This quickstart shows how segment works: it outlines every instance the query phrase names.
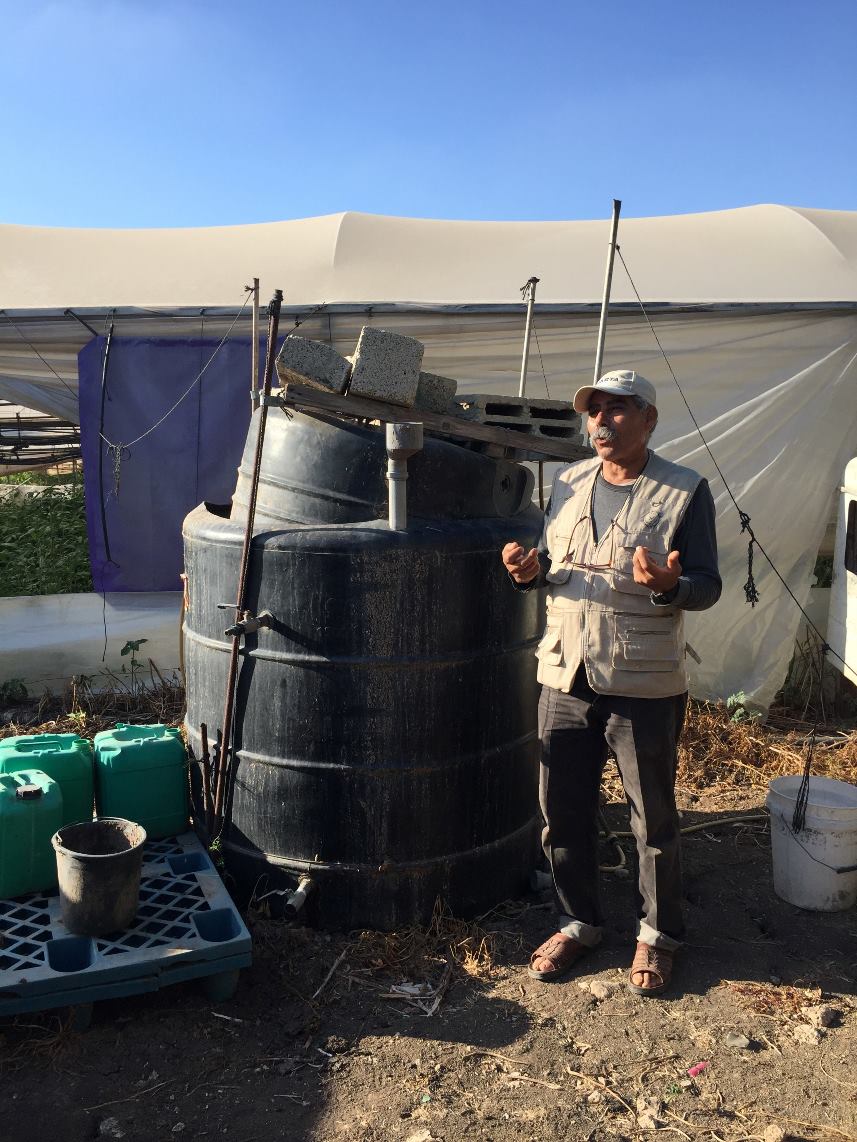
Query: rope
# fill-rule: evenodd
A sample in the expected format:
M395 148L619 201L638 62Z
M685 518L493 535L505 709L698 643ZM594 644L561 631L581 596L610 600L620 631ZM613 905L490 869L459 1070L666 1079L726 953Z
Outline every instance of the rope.
M124 449L129 449L144 439L164 423L187 397L199 382L225 343L237 323L250 299L250 294L245 294L244 301L226 332L203 367L185 391L165 414L153 425L135 439L123 444L118 444L108 439L103 433L99 433L101 439L114 454Z
M752 529L750 516L741 509L719 465L691 408L654 327L628 268L620 248L617 243L616 250L646 321L699 436L738 514L742 532L748 533L750 537L748 548L748 578L744 586L746 600L753 608L759 599L753 575L753 546L757 548L805 620L809 628L814 632L822 646L823 653L830 653L850 671L854 672L854 668L828 645L820 632L792 591Z
M793 814L791 827L794 835L802 832L805 826L805 818L809 795L809 783L820 717L823 712L823 677L825 653L828 648L823 643L819 649L819 656L817 682L818 690L818 700L815 707L815 718L807 747L805 764Z

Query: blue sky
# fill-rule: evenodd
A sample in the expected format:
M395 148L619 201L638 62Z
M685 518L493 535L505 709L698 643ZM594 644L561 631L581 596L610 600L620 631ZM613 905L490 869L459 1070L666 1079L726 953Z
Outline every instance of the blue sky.
M412 216L478 219L571 219L609 216L612 197L620 197L625 217L690 212L767 202L857 210L856 0L721 0L717 3L568 0L564 3L314 0L310 3L203 0L0 0L0 106L3 110L0 222L38 225L129 227L215 225L275 220L349 210Z

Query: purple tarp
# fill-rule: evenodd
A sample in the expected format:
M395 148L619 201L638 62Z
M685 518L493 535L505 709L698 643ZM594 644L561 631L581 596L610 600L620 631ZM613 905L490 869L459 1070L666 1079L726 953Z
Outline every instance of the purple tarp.
M250 417L250 339L226 341L198 384L163 422L149 432L188 389L218 344L217 340L126 339L114 336L111 343L102 416L102 368L105 337L97 337L79 353L79 405L88 537L95 590L114 591L179 590L183 562L181 527L186 514L201 502L228 503L232 496ZM122 446L117 494L114 483L114 455L100 435Z

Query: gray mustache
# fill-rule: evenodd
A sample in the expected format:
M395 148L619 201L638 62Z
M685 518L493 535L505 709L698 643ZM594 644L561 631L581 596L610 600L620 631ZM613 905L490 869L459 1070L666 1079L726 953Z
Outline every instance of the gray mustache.
M595 431L590 434L592 441L598 440L606 442L612 442L616 437L616 432L605 426L599 426Z

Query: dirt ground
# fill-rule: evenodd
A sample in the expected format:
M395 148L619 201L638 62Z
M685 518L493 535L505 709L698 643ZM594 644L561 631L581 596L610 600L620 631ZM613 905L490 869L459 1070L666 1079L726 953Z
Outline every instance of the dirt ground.
M634 944L630 877L605 873L606 939L573 977L549 985L527 979L528 952L552 931L552 904L538 893L504 904L472 926L440 916L428 932L324 934L250 913L255 958L229 1002L210 1004L197 984L181 984L151 995L97 1004L90 1029L77 1034L64 1011L0 1020L0 1137L5 1142L115 1138L155 1141L222 1138L242 1142L282 1139L321 1142L509 1142L513 1139L638 1139L658 1132L688 1139L857 1139L857 912L809 913L782 902L772 892L769 840L765 820L714 825L719 817L762 812L763 793L754 787L715 797L682 788L685 825L705 824L684 838L689 938L668 997L639 999L623 986ZM627 827L625 807L613 800L606 815L616 831ZM615 847L605 844L604 863L616 864Z

